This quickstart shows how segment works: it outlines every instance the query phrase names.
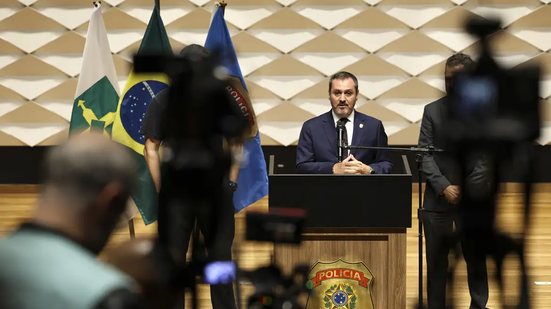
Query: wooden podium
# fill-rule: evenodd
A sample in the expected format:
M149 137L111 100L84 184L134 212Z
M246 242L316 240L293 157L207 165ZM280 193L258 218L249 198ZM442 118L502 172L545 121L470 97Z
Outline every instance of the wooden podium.
M406 228L411 227L411 172L405 156L402 157L405 172L401 174L379 175L317 175L287 174L275 175L270 173L269 208L301 208L307 212L302 244L298 246L277 244L274 248L274 262L286 272L290 272L296 264L306 264L312 266L317 262L333 262L339 258L350 263L363 262L373 275L372 297L375 308L406 308Z

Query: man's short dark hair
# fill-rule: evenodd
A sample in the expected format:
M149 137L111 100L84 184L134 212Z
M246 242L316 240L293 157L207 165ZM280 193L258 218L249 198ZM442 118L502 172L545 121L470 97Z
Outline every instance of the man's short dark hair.
M353 80L355 85L356 94L358 94L358 82L357 77L353 74L349 72L345 71L341 71L334 74L330 77L329 84L329 92L331 91L332 83L333 80L344 80L349 78Z
M463 53L456 53L448 58L446 62L446 67L454 67L459 65L463 65L465 69L466 69L470 68L473 64L474 63L471 57Z

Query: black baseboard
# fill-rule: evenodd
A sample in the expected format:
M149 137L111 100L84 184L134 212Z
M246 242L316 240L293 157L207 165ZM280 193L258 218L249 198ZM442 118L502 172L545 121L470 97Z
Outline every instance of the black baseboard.
M46 153L50 147L39 147L5 146L0 148L0 184L36 184L41 183L43 174L42 171L42 164ZM291 174L295 173L296 146L263 146L263 151L268 165L270 156L274 156L275 160L274 165L274 173L279 174ZM536 168L533 176L534 182L551 182L551 145L545 146L536 146L535 164ZM395 163L393 173L402 173L401 153L392 153L391 158ZM520 182L507 168L503 172L503 181L508 182ZM417 171L414 154L406 154L413 174L416 175ZM417 182L417 177L413 177L413 181ZM407 148L411 146L399 146Z
M47 152L52 147L34 147L12 146L0 147L0 184L38 184L42 182L43 176L43 161Z

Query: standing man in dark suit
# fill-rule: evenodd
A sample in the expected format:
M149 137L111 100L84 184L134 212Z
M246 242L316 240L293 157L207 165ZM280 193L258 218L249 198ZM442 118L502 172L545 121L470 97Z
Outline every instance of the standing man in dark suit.
M455 244L453 240L455 215L461 196L460 179L461 171L451 154L445 153L426 154L423 158L421 169L426 178L426 184L424 196L424 209L422 217L425 232L428 286L428 309L444 309L446 305L446 287L448 271L448 255L450 250ZM419 139L419 147L432 146L445 149L445 122L450 94L453 90L453 79L455 74L467 68L473 64L472 59L467 55L459 53L447 58L445 70L445 83L447 95L440 99L427 105L424 110ZM463 255L467 265L468 283L471 298L470 309L475 309L485 308L488 300L488 287L485 257L475 250L472 240L462 238L461 245ZM467 167L469 171L466 183L479 186L483 183L485 168L483 162L479 160Z
M305 122L301 131L297 148L296 167L299 173L336 174L385 174L390 172L392 165L384 151L376 150L351 150L349 155L348 150L344 150L343 160L339 163L338 156L338 132L337 127L341 122L344 126L345 141L351 141L348 145L387 147L387 136L381 121L377 119L356 111L354 109L358 94L358 81L355 75L348 72L342 71L331 76L329 83L329 94L332 110Z

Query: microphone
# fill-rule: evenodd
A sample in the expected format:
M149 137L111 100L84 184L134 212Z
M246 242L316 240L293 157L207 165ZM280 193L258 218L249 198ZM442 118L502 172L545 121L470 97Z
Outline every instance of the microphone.
M342 162L344 158L344 148L343 141L344 127L344 123L340 122L337 122L337 152L338 162Z

